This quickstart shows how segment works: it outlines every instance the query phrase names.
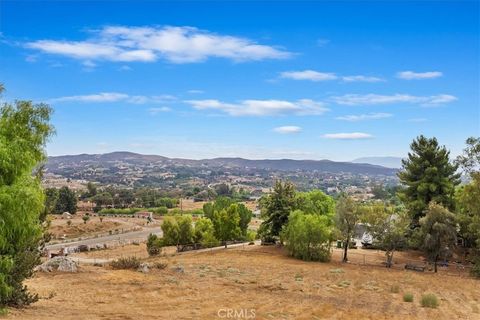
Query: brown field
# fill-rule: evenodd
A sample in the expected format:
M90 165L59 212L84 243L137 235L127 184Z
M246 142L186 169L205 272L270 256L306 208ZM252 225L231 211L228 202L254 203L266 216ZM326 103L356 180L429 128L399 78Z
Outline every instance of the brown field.
M480 281L465 277L387 269L380 267L368 267L336 263L317 263L300 261L289 257L278 247L248 246L241 248L208 252L198 252L148 259L148 262L160 262L169 263L165 270L152 269L147 275L136 271L114 270L103 267L81 266L79 274L38 274L27 283L32 290L39 293L41 300L25 310L11 310L8 319L226 319L252 319L251 309L255 312L256 319L480 319ZM96 252L95 256L134 255L145 257L143 245ZM438 309L421 308L419 301L423 293L435 293L440 301ZM227 318L226 309L244 310L243 317ZM407 303L402 301L403 292L414 293L414 303ZM174 270L174 266L182 266L186 272L180 273ZM399 293L392 293L392 286L399 286Z
M129 230L137 226L146 226L146 220L137 218L123 218L105 217L101 223L99 217L91 217L89 221L84 225L81 214L75 214L70 221L72 222L69 227L67 223L68 219L63 219L59 216L54 216L49 229L53 236L53 239L63 238L68 239L80 237L86 237L102 233L105 233L111 230ZM156 223L151 223L150 226L156 225Z

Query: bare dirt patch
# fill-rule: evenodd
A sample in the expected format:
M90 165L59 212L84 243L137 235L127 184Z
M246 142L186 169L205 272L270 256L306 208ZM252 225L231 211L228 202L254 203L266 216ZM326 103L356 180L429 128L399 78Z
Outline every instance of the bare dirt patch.
M221 309L254 310L257 319L480 319L478 308L480 301L479 281L469 278L394 270L378 267L366 267L337 263L309 263L290 258L279 248L254 246L244 248L198 253L194 253L147 259L150 263L160 262L169 264L164 270L151 269L146 275L138 272L88 266L82 266L78 274L38 274L27 282L31 289L39 293L43 300L24 310L13 310L7 318L12 319L190 319L221 319ZM421 295L427 292L436 294L440 301L440 306L436 309L422 308L419 302ZM403 292L414 293L414 303L403 302ZM395 285L399 287L398 293L394 293L391 289ZM179 272L179 265L185 272Z

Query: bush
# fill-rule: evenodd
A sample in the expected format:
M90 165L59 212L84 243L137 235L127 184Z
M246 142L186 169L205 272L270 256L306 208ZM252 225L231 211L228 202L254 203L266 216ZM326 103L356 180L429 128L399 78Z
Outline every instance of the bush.
M472 276L477 277L475 278L480 278L480 256L479 256L475 258L473 267L472 268L470 272Z
M290 215L288 224L284 228L281 235L283 240L285 240L287 248L291 256L307 261L320 261L325 262L330 260L331 254L331 245L333 234L333 228L329 217L316 214L305 214L301 211L297 210Z
M163 215L169 214L168 213L168 208L164 206L160 207L154 208L151 208L148 210L156 214Z
M400 288L398 284L394 284L396 285L392 285L390 289L391 292L394 293L398 293L400 292Z
M154 234L150 234L148 237L147 242L147 251L150 256L159 255L161 252L164 245L163 239Z
M423 296L422 294L421 303L422 307L430 308L434 308L438 307L439 303L437 298L435 294L424 294Z
M131 256L133 257L121 258L120 258L111 262L110 265L113 269L131 269L135 270L139 268L141 263L141 262L138 258Z
M403 301L406 302L413 302L414 298L414 295L411 293L405 293L403 296Z
M249 230L247 231L246 240L250 242L256 241L255 240L257 236L257 233L256 232L252 230Z

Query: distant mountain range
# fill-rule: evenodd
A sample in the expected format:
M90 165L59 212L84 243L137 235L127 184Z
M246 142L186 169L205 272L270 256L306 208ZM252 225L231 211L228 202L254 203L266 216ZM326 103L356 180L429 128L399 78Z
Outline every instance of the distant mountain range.
M378 165L365 163L338 162L327 160L294 160L290 159L268 160L252 160L240 158L220 158L196 160L173 158L169 158L157 155L146 155L128 152L114 152L103 154L88 154L57 156L49 157L46 168L51 171L57 171L61 168L70 167L82 167L88 164L109 167L113 164L122 162L126 164L145 165L182 166L196 167L229 168L238 168L268 170L289 171L309 171L314 170L318 171L335 173L346 172L357 174L370 174L391 175L395 174L396 170Z
M365 163L375 165L377 165L389 168L393 168L397 169L401 168L401 162L402 158L398 157L361 157L363 158L359 158L352 161L354 163Z

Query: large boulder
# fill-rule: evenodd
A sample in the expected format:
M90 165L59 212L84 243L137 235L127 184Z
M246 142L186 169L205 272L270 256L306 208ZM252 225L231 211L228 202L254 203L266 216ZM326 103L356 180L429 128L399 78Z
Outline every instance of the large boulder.
M69 272L74 273L78 270L76 262L71 259L67 257L59 256L53 258L48 260L39 266L37 268L38 271L45 272L59 271L60 272Z

